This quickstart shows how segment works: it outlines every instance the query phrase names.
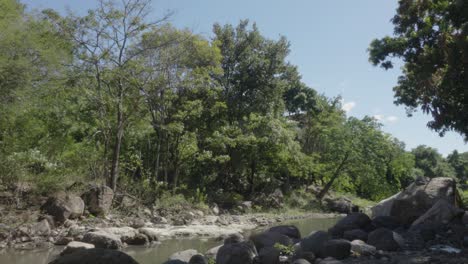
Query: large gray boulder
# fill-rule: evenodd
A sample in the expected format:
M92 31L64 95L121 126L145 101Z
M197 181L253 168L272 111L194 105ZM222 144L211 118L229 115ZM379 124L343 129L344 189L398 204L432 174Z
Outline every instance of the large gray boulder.
M118 249L122 248L122 243L119 237L113 234L104 231L98 230L100 231L89 232L85 234L82 240L82 242L83 242L95 245L96 248L114 249Z
M358 255L365 256L371 256L376 254L378 252L377 251L376 247L365 243L364 241L360 240L355 240L351 241L351 251L357 253Z
M404 239L397 233L391 230L384 228L379 228L369 233L367 243L371 245L376 247L378 250L391 251L396 251L403 247L404 245Z
M115 250L103 249L96 248L94 249L89 249L79 250L69 254L64 255L53 261L48 264L138 264L138 262L131 257L125 253L120 251Z
M103 185L98 186L93 186L87 191L82 195L82 197L86 205L87 210L91 213L95 215L100 216L106 215L109 211L111 207L114 196L113 190L107 186Z
M320 250L322 245L332 238L330 236L327 232L323 231L315 231L310 234L307 237L303 238L300 244L301 248L302 251L307 252L311 252L315 254L318 254Z
M345 197L339 197L337 198L325 198L324 201L325 206L331 211L340 213L344 214L348 214L354 212L358 212L359 210L358 206L354 205L351 200Z
M331 239L333 240L329 240L322 245L318 255L323 258L330 257L332 257L336 259L344 259L350 256L351 252L351 245L349 241L342 239Z
M223 245L218 251L216 257L216 264L253 264L254 260L257 255L257 252L254 245L248 242L237 243L227 244Z
M296 226L292 225L282 225L278 226L272 227L267 231L279 233L287 236L292 239L301 239L301 235L299 230Z
M410 225L414 221L421 216L435 204L438 200L444 200L455 207L459 207L460 200L456 190L456 183L454 179L445 177L433 178L432 179L428 178L420 177L403 191L387 199L382 201L371 209L372 211L373 217L382 216L394 216L401 224Z
M446 224L456 217L464 215L464 210L461 209L454 206L445 200L439 200L427 211L413 222L411 226L418 226L416 225L426 224L439 225Z
M369 217L365 214L363 213L353 213L348 215L336 223L333 227L329 229L329 233L335 238L342 238L344 234L344 232L355 229L364 229L364 230L368 229L371 225L371 221Z
M276 243L283 245L288 246L293 244L291 239L287 236L276 232L272 232L269 231L258 234L253 235L249 238L254 244L258 252L263 248L266 247L273 247Z
M279 258L281 254L280 250L274 247L265 247L261 249L258 254L259 262L261 264L280 264L280 260Z
M84 211L84 204L83 200L79 197L74 195L63 193L59 193L54 196L49 198L43 206L42 204L41 210L47 214L52 216L56 222L63 223L68 219L72 219L80 217Z

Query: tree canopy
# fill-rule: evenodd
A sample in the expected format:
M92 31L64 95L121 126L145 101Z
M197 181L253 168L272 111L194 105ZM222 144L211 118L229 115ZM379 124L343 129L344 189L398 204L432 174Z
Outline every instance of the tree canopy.
M391 19L394 26L394 37L388 36L372 41L369 50L371 63L387 69L394 67L391 58L397 58L403 61L402 74L398 79L398 84L394 88L396 104L406 105L409 115L420 107L423 112L431 115L433 120L427 125L442 135L447 131L453 130L461 134L468 140L468 109L468 2L461 0L423 0L419 1L407 0L400 0L396 15Z

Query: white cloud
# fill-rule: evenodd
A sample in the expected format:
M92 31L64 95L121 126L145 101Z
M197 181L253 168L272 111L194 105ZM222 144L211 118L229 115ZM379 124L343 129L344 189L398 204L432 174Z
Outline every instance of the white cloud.
M343 110L347 113L351 111L356 105L356 102L352 101L350 102L344 103L342 106L342 110Z
M384 119L384 115L378 114L376 115L375 115L372 117L378 121L380 121Z
M373 116L374 119L384 124L387 123L395 123L400 119L396 116L392 116L394 115L388 116L386 116L381 114L377 114Z
M400 119L396 116L389 116L386 118L386 122L387 121L390 123L394 123L398 121Z

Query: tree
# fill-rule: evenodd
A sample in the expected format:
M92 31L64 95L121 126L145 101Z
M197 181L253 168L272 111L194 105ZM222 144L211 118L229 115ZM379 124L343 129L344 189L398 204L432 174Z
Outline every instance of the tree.
M420 107L424 113L431 114L433 119L427 125L442 135L447 131L452 130L460 133L468 140L468 110L468 68L468 2L457 0L423 0L419 1L407 0L400 0L397 13L392 20L395 27L395 37L386 37L372 41L369 50L371 64L379 65L386 69L393 68L392 58L398 58L404 60L403 75L398 78L398 85L394 88L396 104L406 106L409 115Z
M459 151L454 150L447 158L448 163L451 165L454 170L455 170L456 176L461 182L465 182L468 178L468 152L460 153L457 152Z
M78 76L73 78L80 78L83 86L90 86L90 100L96 102L96 110L98 119L103 120L101 131L104 135L105 155L111 148L111 164L105 171L110 171L108 182L112 189L116 190L119 171L120 154L125 130L134 114L139 112L140 102L140 91L135 84L134 73L138 67L137 62L137 56L145 50L132 49L140 42L143 34L167 19L166 17L156 21L146 21L151 10L149 0L124 0L120 2L100 0L96 10L89 10L88 15L84 17L78 17L70 16L67 20L58 22L65 34L75 43L74 48L75 62L72 69L77 71Z
M420 145L411 151L415 158L415 167L423 171L425 177L455 177L455 173L453 169L436 149L422 145Z

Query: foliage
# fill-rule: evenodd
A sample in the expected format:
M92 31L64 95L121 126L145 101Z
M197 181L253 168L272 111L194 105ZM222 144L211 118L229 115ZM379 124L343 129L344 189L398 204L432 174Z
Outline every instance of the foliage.
M420 1L406 0L400 0L397 13L392 20L395 28L393 37L386 37L372 41L369 49L371 62L375 65L380 65L386 69L392 68L393 64L389 58L395 57L404 60L403 75L399 77L398 84L394 89L397 104L407 105L409 115L419 107L426 113L431 114L433 119L427 125L442 135L447 131L454 130L460 133L468 140L468 120L465 114L468 110L468 100L466 91L468 80L467 60L468 56L468 2L457 0L424 0Z
M179 29L167 24L164 16L159 22L145 19L150 9L148 0L100 1L98 7L83 16L68 15L62 18L56 11L26 12L19 2L12 0L0 0L0 185L11 185L21 181L31 181L43 194L64 188L76 182L104 182L115 189L161 208L181 210L193 205L204 208L211 202L231 208L260 196L266 198L278 188L285 194L287 204L302 210L315 210L319 199L303 188L312 184L324 186L320 196L332 189L374 200L383 198L406 186L417 176L452 176L464 181L468 175L468 154L454 152L446 160L436 150L421 146L408 153L403 143L382 131L381 124L369 117L361 118L347 117L341 106L342 98L328 98L303 83L297 67L288 62L289 44L286 38L270 39L263 36L255 24L242 21L237 25L213 25L214 36L211 40L184 29Z

